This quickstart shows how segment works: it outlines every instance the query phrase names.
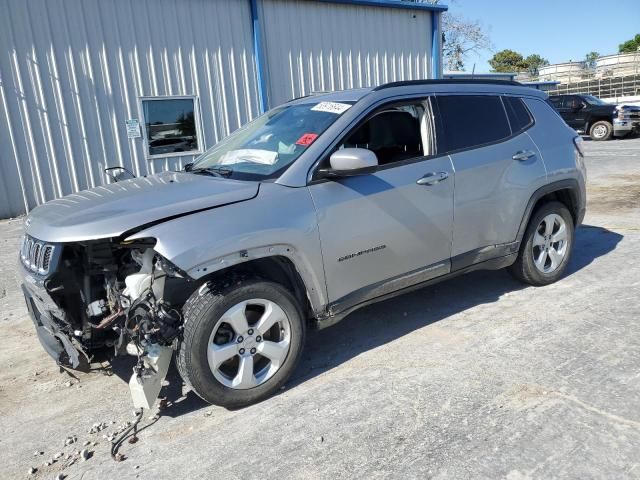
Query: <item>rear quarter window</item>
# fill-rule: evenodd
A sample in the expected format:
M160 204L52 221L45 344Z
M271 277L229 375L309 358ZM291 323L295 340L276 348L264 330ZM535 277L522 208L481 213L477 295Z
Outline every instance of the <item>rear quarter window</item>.
M494 95L444 95L436 97L438 108L438 114L440 118L438 139L439 146L448 152L478 147L487 144L496 142L509 137L512 132L500 96Z
M503 97L503 99L513 134L519 133L530 127L533 123L533 119L522 99L518 97Z

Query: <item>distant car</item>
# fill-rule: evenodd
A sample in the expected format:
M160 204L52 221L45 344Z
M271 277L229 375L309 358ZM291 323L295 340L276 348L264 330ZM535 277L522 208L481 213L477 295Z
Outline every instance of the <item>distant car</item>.
M618 105L614 114L614 136L640 135L640 107L633 105Z
M504 81L405 81L400 83L303 97L273 109L214 145L184 170L134 178L50 202L33 210L25 222L25 235L20 253L24 293L42 345L61 365L76 368L102 346L139 357L129 384L136 407L149 408L156 399L174 352L181 377L206 401L231 408L252 404L278 391L296 367L304 345L306 327L324 328L337 322L359 307L474 270L509 267L515 278L535 286L549 285L562 277L574 246L574 231L584 218L586 199L582 140L554 111L543 92Z
M587 134L595 141L606 140L612 137L622 137L632 134L640 134L640 107L628 105L617 106L606 102L592 95L556 95L549 97L549 101L559 113L566 123L580 133Z

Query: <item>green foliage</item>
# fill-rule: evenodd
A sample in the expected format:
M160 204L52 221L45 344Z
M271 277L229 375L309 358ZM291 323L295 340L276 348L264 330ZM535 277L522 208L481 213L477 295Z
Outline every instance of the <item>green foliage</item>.
M585 64L588 69L594 69L596 65L596 60L601 56L598 52L592 51L585 55Z
M520 71L526 68L524 57L519 53L509 49L505 49L494 54L494 56L488 61L494 72L515 72Z
M640 34L637 34L634 38L623 43L619 45L619 53L632 53L640 50Z
M496 72L517 72L525 70L532 76L537 76L540 67L544 66L549 64L548 60L537 54L532 54L525 58L519 53L509 49L505 49L496 53L489 61L493 71Z
M549 65L549 61L541 56L537 54L532 54L524 59L524 63L526 64L526 68L530 76L537 77L539 73L539 68L544 66Z

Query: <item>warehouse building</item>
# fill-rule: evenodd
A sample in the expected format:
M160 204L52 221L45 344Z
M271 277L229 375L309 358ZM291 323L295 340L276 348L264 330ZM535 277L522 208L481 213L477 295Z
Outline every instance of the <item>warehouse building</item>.
M441 52L440 14L447 6L382 0L0 0L0 218L19 215L48 200L110 182L105 167L123 166L138 176L181 167L225 136L264 111L290 99L316 92L376 85L392 81L439 77Z

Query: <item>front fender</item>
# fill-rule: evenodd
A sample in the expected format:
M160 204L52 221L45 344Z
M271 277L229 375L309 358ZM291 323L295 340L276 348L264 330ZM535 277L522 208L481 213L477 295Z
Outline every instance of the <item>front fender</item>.
M293 188L271 183L261 185L259 195L253 199L180 217L142 230L126 239L130 240L152 237L156 239L155 250L194 279L199 279L214 272L249 261L270 256L283 256L291 260L304 283L314 312L322 312L327 303L327 296L315 209L307 187Z

